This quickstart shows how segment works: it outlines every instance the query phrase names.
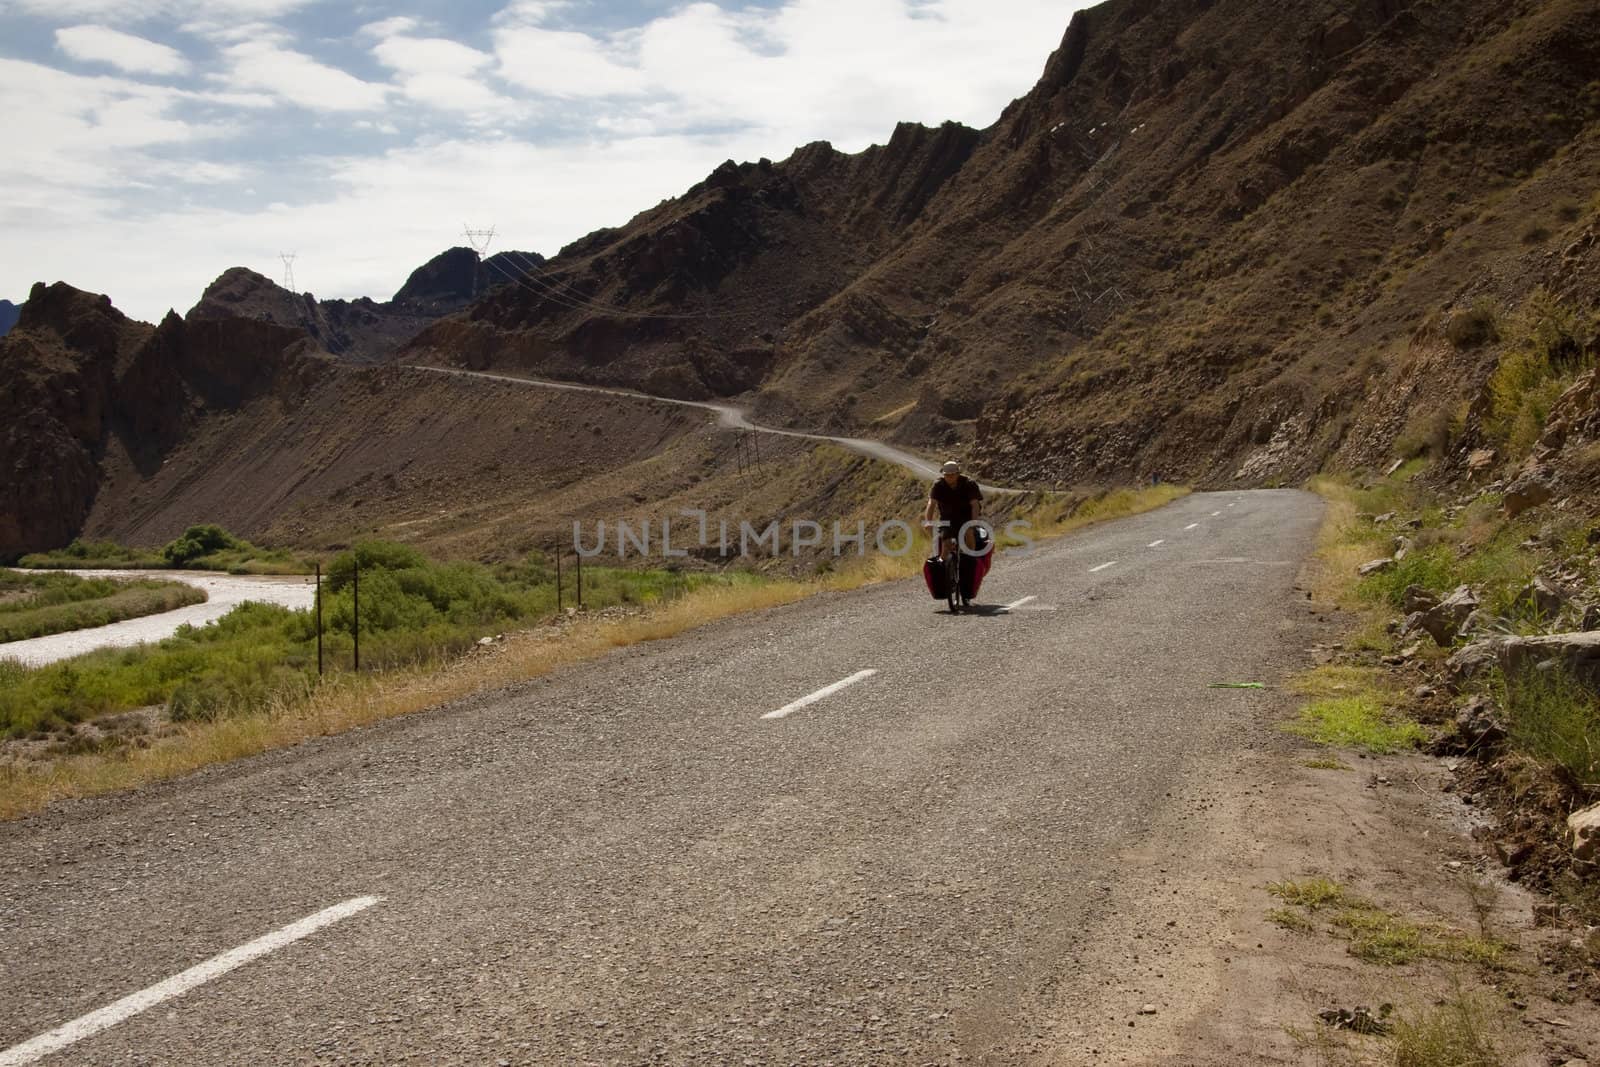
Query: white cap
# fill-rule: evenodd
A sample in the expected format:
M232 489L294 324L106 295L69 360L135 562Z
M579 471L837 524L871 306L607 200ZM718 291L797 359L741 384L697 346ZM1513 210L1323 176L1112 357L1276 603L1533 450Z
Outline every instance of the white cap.
M944 463L941 469L941 473L945 474L956 473L960 473L961 469L959 462L951 460Z

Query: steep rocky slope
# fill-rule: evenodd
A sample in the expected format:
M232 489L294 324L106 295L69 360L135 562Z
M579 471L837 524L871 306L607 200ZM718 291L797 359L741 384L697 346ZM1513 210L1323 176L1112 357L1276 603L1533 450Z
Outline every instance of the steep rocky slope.
M1472 397L1495 364L1493 347L1439 349L1429 328L1483 295L1515 308L1593 228L1600 172L1595 121L1600 114L1600 9L1585 0L1358 0L1111 1L1076 15L1037 86L983 132L902 126L886 145L852 157L812 144L779 164L725 165L686 195L564 249L538 275L422 332L404 356L515 367L684 395L749 392L765 414L936 443L967 443L993 475L1050 482L1163 476L1256 483L1304 476L1330 458L1362 462L1387 453L1420 404L1444 410Z
M544 260L535 253L502 252L483 261L469 248L457 247L446 251L415 270L390 301L380 303L369 298L320 300L310 293L292 293L262 275L243 267L230 268L209 286L185 318L209 320L240 318L255 319L304 330L322 349L349 363L371 363L383 360L438 317L459 310L500 287L508 285L525 270L536 269Z
M79 532L102 485L106 450L116 447L127 457L129 481L159 470L165 454L204 419L231 411L263 395L277 394L286 404L308 391L328 367L302 330L257 320L184 321L172 313L157 327L127 319L105 298L61 284L35 285L16 327L0 341L0 365L9 386L0 397L0 469L8 472L0 488L0 558L65 543Z
M15 325L20 313L20 306L8 300L0 300L0 337L8 332Z

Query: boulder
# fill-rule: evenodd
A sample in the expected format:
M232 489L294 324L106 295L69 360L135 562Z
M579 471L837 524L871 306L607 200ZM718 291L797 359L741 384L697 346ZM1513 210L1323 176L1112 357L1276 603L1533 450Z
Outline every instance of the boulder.
M1374 560L1362 565L1358 569L1358 576L1365 577L1390 570L1396 566L1396 560L1391 557Z
M1414 542L1409 538L1402 536L1394 537L1392 558L1396 561L1403 561L1414 548Z
M1394 520L1396 513L1392 511L1374 516L1372 521L1376 524L1381 525L1386 524Z
M1492 638L1473 642L1463 647L1450 656L1445 665L1445 683L1454 691L1458 692L1470 681L1480 676L1499 662L1499 646L1505 638Z
M1547 664L1558 667L1591 688L1600 689L1600 630L1525 637L1508 637L1497 641L1496 649L1500 664L1509 677L1530 669L1542 668Z
M1506 738L1506 729L1498 708L1486 697L1476 696L1458 710L1455 721L1458 734L1468 747L1483 750L1494 747Z
M1549 501L1554 495L1554 476L1548 468L1542 465L1535 465L1517 476L1505 489L1503 496L1503 507L1507 518L1513 518L1535 506Z
M1407 587L1403 595L1403 609L1407 615L1418 612L1425 612L1438 606L1439 602L1438 596L1426 588L1416 584L1412 584Z
M1473 451L1467 456L1467 468L1471 477L1476 478L1492 469L1497 457L1495 450L1491 448L1481 448Z
M1600 859L1600 804L1594 804L1572 813L1568 818L1568 828L1572 838L1572 849L1575 863L1592 870Z
M1476 593L1468 586L1462 585L1432 608L1419 613L1417 627L1427 632L1439 646L1446 647L1453 643L1466 621L1479 607L1480 603Z
M1518 607L1546 620L1556 618L1569 600L1569 596L1557 586L1542 577L1536 577L1519 591L1514 602Z

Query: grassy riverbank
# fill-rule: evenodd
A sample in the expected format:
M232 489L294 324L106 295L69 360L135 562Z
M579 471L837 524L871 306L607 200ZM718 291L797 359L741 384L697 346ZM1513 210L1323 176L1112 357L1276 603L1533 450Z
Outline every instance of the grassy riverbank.
M235 574L276 575L307 574L312 572L312 562L283 549L263 549L213 524L190 526L184 534L158 549L131 547L108 541L75 540L62 549L24 555L17 566L30 569L176 569L220 571Z
M0 642L10 642L106 625L203 602L207 599L206 592L182 582L142 579L85 578L67 574L26 574L0 569Z

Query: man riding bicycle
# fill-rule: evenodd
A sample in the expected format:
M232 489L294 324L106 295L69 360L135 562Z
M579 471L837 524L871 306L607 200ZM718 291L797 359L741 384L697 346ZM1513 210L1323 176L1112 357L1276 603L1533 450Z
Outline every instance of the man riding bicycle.
M934 534L935 554L943 556L946 537L953 548L960 543L956 539L965 524L976 521L981 517L982 495L977 483L962 474L959 462L953 460L943 463L940 479L933 484L925 510L924 523L932 526L936 513L940 519ZM965 541L969 549L976 549L977 545L970 535Z

